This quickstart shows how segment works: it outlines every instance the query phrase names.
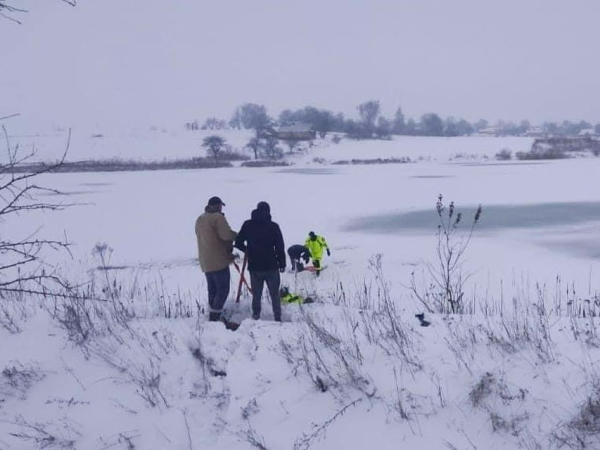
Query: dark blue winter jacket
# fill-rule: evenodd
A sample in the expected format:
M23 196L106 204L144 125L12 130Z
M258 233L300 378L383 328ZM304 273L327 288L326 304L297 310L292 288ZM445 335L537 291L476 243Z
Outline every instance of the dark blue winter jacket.
M247 253L248 261L248 271L265 271L281 269L285 269L286 265L285 248L282 234L279 225L271 220L271 216L267 211L255 209L251 215L251 219L244 222L235 240L235 247Z

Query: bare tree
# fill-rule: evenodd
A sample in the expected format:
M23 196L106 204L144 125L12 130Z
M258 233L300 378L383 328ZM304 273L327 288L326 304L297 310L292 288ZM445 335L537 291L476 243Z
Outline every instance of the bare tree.
M65 288L69 287L67 282L57 274L55 268L47 265L43 259L44 250L69 250L68 239L56 240L37 237L39 230L23 238L8 234L3 227L10 221L27 217L27 213L43 210L55 211L63 209L66 205L38 200L39 194L60 194L54 189L47 188L37 183L42 175L63 166L69 148L71 132L69 129L66 147L62 156L57 162L50 164L26 164L35 154L35 150L20 156L18 145L12 148L7 130L3 125L2 130L5 139L7 156L6 160L0 158L0 227L0 290L0 299L5 295L20 294L64 295ZM0 16L19 24L22 23L13 17L15 14L26 13L25 9L13 7L10 0L0 0ZM76 0L60 0L72 6L76 6ZM18 113L0 117L0 121L17 116Z
M285 144L287 145L289 149L289 153L291 154L293 153L295 148L298 146L301 141L300 139L294 138L289 138L284 140Z
M382 139L389 139L392 131L392 123L387 119L381 116L377 119L377 124L375 128L375 134L377 138Z
M208 153L216 159L218 159L220 152L226 143L225 139L221 136L217 135L212 135L203 139L202 147L206 149Z
M210 117L205 120L205 121L201 128L203 130L223 130L227 129L227 123L225 120L219 119L215 117Z
M406 127L405 118L405 117L400 106L397 110L396 110L392 124L392 132L395 134L399 135L404 133Z
M20 8L15 7L10 4L7 0L0 0L0 17L2 17L18 24L22 23L14 17L15 14L22 13L26 13L27 10ZM59 0L72 6L76 6L76 0Z
M283 158L283 152L279 145L279 140L273 137L269 137L265 140L264 147L264 151L265 155L268 159L277 160Z
M66 282L56 274L55 269L44 262L43 253L47 250L69 250L69 244L66 239L58 240L37 237L39 229L32 234L23 238L18 238L5 232L0 232L0 298L7 293L55 294L67 286ZM29 164L27 172L22 171L22 166L35 155L34 151L20 157L18 145L12 148L7 130L3 125L2 129L7 151L7 160L0 160L0 226L5 227L13 220L23 219L29 213L42 210L56 211L64 209L68 205L38 200L39 194L60 194L59 191L38 184L42 174L55 170L63 164L70 145L70 129L65 150L60 160L51 164Z
M262 133L271 128L273 124L273 120L268 115L265 106L251 103L246 103L236 110L236 114L242 126L246 129L253 129L257 138L260 138Z
M360 104L357 108L361 117L361 121L365 129L371 138L375 128L375 123L380 113L380 105L379 101L372 100Z
M246 145L247 148L252 150L254 154L255 159L258 159L259 154L262 147L262 144L259 138L255 137L252 137Z

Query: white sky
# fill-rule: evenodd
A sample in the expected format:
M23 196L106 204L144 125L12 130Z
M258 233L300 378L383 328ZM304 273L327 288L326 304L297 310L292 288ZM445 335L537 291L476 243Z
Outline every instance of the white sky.
M386 114L391 115L399 104L411 118L430 111L475 120L479 118L540 121L561 119L600 121L600 59L598 55L600 4L597 0L507 0L497 1L465 0L251 0L79 0L75 9L59 1L13 0L13 5L26 7L31 12L20 16L23 26L0 20L0 42L4 43L0 60L0 116L19 111L30 122L50 119L63 125L172 124L213 115L229 119L236 105L249 101L263 103L275 117L281 109L315 105L354 116L357 104L369 99L380 99Z

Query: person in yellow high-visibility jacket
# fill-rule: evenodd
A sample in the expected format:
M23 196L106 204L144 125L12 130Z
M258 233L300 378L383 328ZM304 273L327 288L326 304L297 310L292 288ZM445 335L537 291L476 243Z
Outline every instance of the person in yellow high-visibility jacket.
M282 304L309 304L315 301L310 297L304 298L296 294L292 294L287 287L283 286L280 290L280 296Z
M319 276L320 272L322 268L321 261L323 254L324 250L326 250L328 256L331 256L331 253L327 243L324 237L317 235L311 230L308 237L305 242L305 246L309 249L317 276Z

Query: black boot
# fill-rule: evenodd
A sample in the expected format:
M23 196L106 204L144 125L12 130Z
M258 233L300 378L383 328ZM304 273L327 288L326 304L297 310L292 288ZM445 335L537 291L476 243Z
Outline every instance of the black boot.
M224 317L222 317L221 321L223 322L227 330L235 331L239 328L240 324L238 323L232 322L228 320Z

